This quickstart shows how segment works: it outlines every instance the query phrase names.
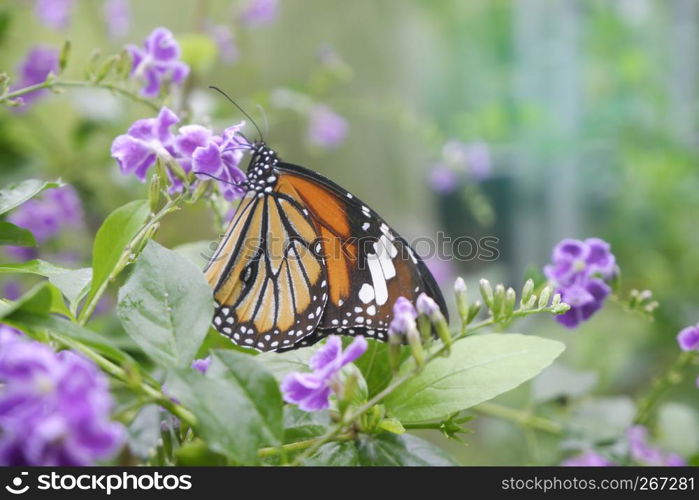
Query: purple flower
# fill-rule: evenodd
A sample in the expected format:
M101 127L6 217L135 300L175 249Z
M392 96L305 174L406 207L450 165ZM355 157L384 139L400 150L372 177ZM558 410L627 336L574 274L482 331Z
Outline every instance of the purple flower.
M666 453L656 447L651 446L647 441L648 436L648 432L647 428L641 425L637 425L630 427L627 431L627 438L631 459L644 465L655 466L683 466L687 464L684 459L678 455L673 453Z
M454 191L458 185L458 177L456 172L451 168L441 163L434 166L429 173L428 180L430 185L434 191L440 194L448 194Z
M119 163L122 173L127 174L133 173L141 182L145 182L148 169L154 165L157 157L170 158L172 154L171 148L175 139L169 128L179 122L179 118L167 107L163 107L156 118L143 119L135 121L126 134L118 136L113 142L111 148L111 154Z
M188 65L179 60L180 54L180 47L170 31L162 26L153 30L144 43L144 50L134 45L129 45L125 48L130 52L133 59L133 64L131 73L133 77L143 79L146 84L140 92L146 97L156 97L159 93L162 85L167 79L176 84L180 84L186 79L190 70Z
M587 320L602 307L611 290L607 283L616 274L616 262L608 243L598 238L590 238L584 241L569 239L562 240L553 250L552 263L544 268L545 274L555 287L564 302L568 303L571 307L566 313L556 316L557 321L570 328L574 328L582 322Z
M681 330L677 336L677 341L681 350L684 351L699 351L699 324L687 327Z
M18 281L10 280L4 284L3 289L3 293L4 297L10 300L17 300L22 294L22 287Z
M276 19L278 12L278 0L249 0L240 14L240 19L242 23L249 27L259 27L271 24Z
M249 148L247 142L238 135L245 122L242 122L225 130L222 136L211 136L205 144L197 146L192 155L192 170L203 180L209 180L213 178L219 180L219 186L226 199L230 200L241 197L245 191L241 185L246 179L246 175L238 168L243 156L243 150ZM204 135L200 134L195 141L204 140Z
M28 201L16 209L8 218L10 222L32 232L38 244L44 243L58 234L61 230L71 227L80 227L83 223L83 211L81 202L75 190L67 185L62 187L48 190L39 197ZM36 257L36 248L8 246L6 249L10 255L18 259L25 260Z
M454 271L452 263L450 260L440 258L438 255L425 260L425 262L428 268L434 277L438 285L443 286L453 283L454 277Z
M393 309L393 318L389 326L389 334L404 334L416 328L415 319L418 317L414 305L406 298L400 295L394 304Z
M59 68L59 52L54 48L46 46L36 46L31 49L18 67L18 73L19 79L18 83L12 86L11 90L18 90L35 85L39 84L44 82L50 73L57 73ZM29 104L48 92L46 89L41 89L30 92L21 96L24 104L14 109L25 110Z
M344 140L348 132L348 124L344 117L336 113L327 106L318 104L312 107L309 113L308 139L311 144L326 149L333 149L339 146Z
M125 436L124 427L111 421L109 415L113 404L107 379L92 362L67 350L57 354L44 344L16 337L3 339L0 345L0 380L3 384L0 393L0 464L12 466L78 466L91 465L96 461L110 458L119 448Z
M440 308L434 300L425 293L421 293L418 297L416 303L416 307L419 314L427 316L431 316L436 313L440 312Z
M472 179L481 181L490 177L492 170L492 164L489 145L481 141L466 143L453 139L445 144L442 151L442 155L445 163L450 166L457 169L467 171Z
M341 338L333 335L328 337L326 345L320 348L309 361L309 365L313 372L309 373L294 372L287 375L281 383L281 389L285 401L298 405L303 411L319 411L329 407L329 398L332 392L331 385L342 367L354 361L366 351L368 342L361 336L356 337L352 343L343 352Z
M616 465L599 454L592 451L588 451L581 454L569 458L560 464L564 466L585 467L594 466L601 467L612 466Z
M219 57L220 61L227 65L232 65L240 58L239 50L235 42L231 29L224 25L211 25L208 30L209 33L215 42L218 48Z
M34 11L36 16L41 23L48 27L58 30L66 28L70 21L71 12L73 7L74 0L36 0Z
M114 39L121 38L127 35L129 31L131 22L131 14L129 0L106 0L104 4L104 19L105 19L110 37Z
M212 361L210 355L205 358L199 359L194 360L191 365L192 368L204 374L206 373Z
M20 339L24 334L19 330L6 324L0 323L0 348L5 345L5 343Z

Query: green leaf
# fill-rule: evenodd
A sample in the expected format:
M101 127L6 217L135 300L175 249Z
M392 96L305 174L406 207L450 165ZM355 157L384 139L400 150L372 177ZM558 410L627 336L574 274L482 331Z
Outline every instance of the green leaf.
M11 245L27 247L32 247L37 245L36 240L31 232L25 229L6 221L0 221L0 245Z
M209 260L205 257L212 255L213 251L211 248L213 242L209 241L197 241L178 245L172 249L190 260L197 268L203 270Z
M405 434L405 429L400 421L396 419L392 418L387 418L389 419L384 419L379 422L378 427L386 431L396 434Z
M68 300L70 307L71 314L75 316L78 306L82 300L89 291L92 279L92 268L82 268L80 269L72 270L62 273L54 274L49 277L49 281L59 289Z
M596 385L598 378L597 373L590 371L576 371L560 363L555 363L540 375L534 379L532 386L532 393L534 401L539 402L543 402L562 397L574 398L582 396L587 393Z
M309 439L322 435L330 424L330 417L328 411L308 412L304 411L295 406L285 406L283 419L284 425L284 444L292 443Z
M150 404L142 407L128 426L127 431L127 441L130 451L135 455L142 458L147 458L153 453L160 439L161 427L161 414L162 410L159 406Z
M459 465L439 448L426 441L409 434L398 435L386 433L380 434L360 435L357 441L333 442L323 445L311 459L305 462L307 465L322 466L452 466Z
M136 200L117 209L108 216L98 231L93 246L92 262L93 276L90 290L87 296L88 303L105 284L110 274L119 261L124 250L146 221L150 212L147 200Z
M5 315L1 320L28 333L48 330L58 341L75 341L88 347L121 365L128 365L137 366L135 360L129 355L120 349L106 337L99 333L80 326L66 319L51 315L42 315L36 309L38 297L35 296L31 303L25 303L22 308ZM47 282L45 286L51 286Z
M70 305L70 315L75 315L78 305L88 291L91 282L92 274L92 268L85 268L74 270L56 266L48 262L37 259L21 263L0 265L0 273L9 273L32 274L43 276L48 278L51 283L57 287L68 300Z
M225 455L234 462L242 466L257 463L257 450L263 447L280 445L282 437L282 402L276 381L253 357L232 351L216 351L212 364L206 376L192 369L174 369L170 371L166 383L168 392L195 414L199 433L213 450Z
M628 427L632 425L636 410L635 404L631 398L626 396L617 397L601 397L583 401L573 409L569 424L571 434L576 437L593 443L615 439L622 435Z
M142 349L149 356L161 366L172 368L189 366L206 335L213 316L213 298L212 290L201 272L189 261L175 252L161 246L153 241L149 241L135 265L131 275L119 292L118 315L126 332Z
M394 434L383 433L376 435L365 435L361 436L358 443L359 460L361 466L452 466L459 465L439 448L424 440L409 434L398 435Z
M54 294L51 289L53 288L48 282L42 282L33 287L17 300L2 308L0 312L0 318L5 319L9 318L15 313L19 311L26 311L38 315L45 315L50 312L54 301Z
M175 451L176 465L179 466L223 466L227 464L226 457L213 451L202 441L197 439L193 441L185 443Z
M514 388L538 374L551 363L564 350L564 345L559 342L528 335L514 334L493 334L468 337L454 344L450 356L433 360L417 375L409 379L388 396L384 403L388 413L404 423L442 419L450 414L486 401ZM414 369L412 358L402 365L400 372L405 373Z
M386 387L390 382L393 376L389 357L388 344L384 342L379 342L372 339L368 339L368 348L366 352L354 362L361 372L367 383L369 399ZM410 355L408 349L403 349L401 353L403 359L407 359Z
M37 179L29 179L18 183L10 185L4 189L0 190L0 214L5 213L22 204L43 191L47 189L60 187L64 185L61 181L51 182L42 181Z
M289 351L281 353L271 352L265 352L261 353L256 356L257 360L263 363L268 370L280 381L289 373L301 371L309 371L308 362L318 348L317 344L311 347Z

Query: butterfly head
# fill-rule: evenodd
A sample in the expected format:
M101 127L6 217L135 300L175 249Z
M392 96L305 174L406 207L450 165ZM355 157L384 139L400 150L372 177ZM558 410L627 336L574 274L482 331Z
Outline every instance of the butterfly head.
M247 183L251 191L257 191L260 195L271 192L277 180L277 175L274 169L279 162L277 154L274 150L270 148L262 141L256 141L250 145L252 155L247 168Z

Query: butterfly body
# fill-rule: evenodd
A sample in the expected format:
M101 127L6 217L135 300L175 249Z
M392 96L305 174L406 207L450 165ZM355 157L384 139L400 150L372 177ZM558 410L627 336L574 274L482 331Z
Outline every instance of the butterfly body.
M213 324L216 329L237 344L265 351L283 351L310 345L330 334L361 335L386 341L394 301L402 295L413 301L423 292L433 297L446 315L444 300L429 270L409 245L363 202L325 177L302 167L282 162L275 151L259 141L251 145L252 154L244 187L246 193L221 242L205 270L206 276L214 290L216 309Z

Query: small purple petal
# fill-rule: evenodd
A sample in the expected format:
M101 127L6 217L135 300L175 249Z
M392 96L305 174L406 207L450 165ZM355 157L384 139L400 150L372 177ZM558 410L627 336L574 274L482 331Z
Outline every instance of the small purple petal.
M128 34L131 22L131 10L128 0L106 0L104 4L104 18L107 24L110 37L114 39L122 38Z
M316 105L311 110L309 114L309 118L308 139L311 144L327 149L333 149L339 146L344 140L347 134L349 126L345 118L331 110L328 106L322 105Z
M342 355L341 361L341 365L343 366L350 363L354 361L366 352L368 345L367 340L362 336L360 335L355 337L354 341L347 347Z
M448 194L454 191L458 185L458 177L455 171L448 167L442 164L438 164L433 167L429 174L429 184L435 192L442 194Z
M206 373L210 365L212 360L210 356L205 357L207 358L198 359L194 360L191 365L192 368L202 373Z
M561 465L565 466L586 467L594 466L599 467L613 466L616 465L602 456L592 451L589 451L566 459Z
M73 6L74 0L36 0L35 7L35 14L41 23L50 28L58 30L64 29L69 25L71 13Z
M221 172L223 164L219 148L212 142L207 147L199 147L194 151L192 164L195 174L208 174L215 176ZM210 177L203 175L201 178L207 181Z
M259 27L271 24L277 18L278 4L278 0L249 0L240 16L241 21L248 27Z
M699 351L699 324L691 326L685 328L680 331L677 336L677 341L679 346L682 351Z

